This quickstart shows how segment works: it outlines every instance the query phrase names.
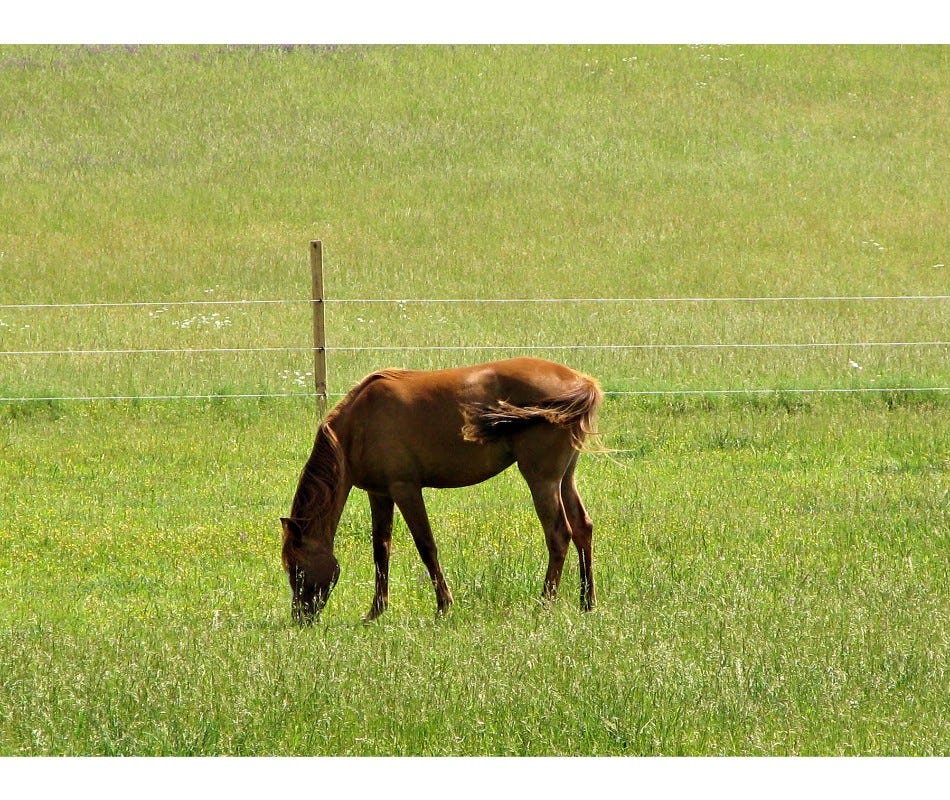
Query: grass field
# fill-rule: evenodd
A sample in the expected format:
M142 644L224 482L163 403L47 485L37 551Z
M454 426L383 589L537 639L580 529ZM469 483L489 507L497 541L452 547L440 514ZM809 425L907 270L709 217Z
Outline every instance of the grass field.
M428 493L430 512L456 604L447 619L435 620L432 592L404 525L396 523L391 611L372 627L358 623L373 594L368 503L354 494L336 539L343 575L318 627L292 627L278 533L314 432L312 399L0 402L0 755L950 755L950 497L950 395L947 391L775 394L607 398L600 420L604 444L621 452L584 457L578 482L594 520L599 609L581 615L573 553L556 607L538 604L545 557L541 531L516 472L471 489ZM307 241L324 240L330 298L745 297L947 295L949 54L945 47L71 48L0 47L0 106L7 110L0 150L0 351L309 346L308 305L19 309L19 304L308 298ZM835 343L835 347L550 352L620 392L649 390L948 387L950 350L946 345L879 347L868 343L947 341L947 300L524 306L329 304L328 337L332 346ZM0 397L308 392L308 352L244 354L0 355ZM366 371L383 366L433 367L507 353L330 352L330 391L343 392Z

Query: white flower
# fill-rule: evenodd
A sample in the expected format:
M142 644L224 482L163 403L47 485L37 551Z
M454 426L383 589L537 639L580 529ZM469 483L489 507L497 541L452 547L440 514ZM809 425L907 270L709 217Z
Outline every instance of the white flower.
M193 327L212 327L219 329L232 325L232 321L216 312L209 315L199 315L185 320L173 322L173 326L183 329L187 329Z

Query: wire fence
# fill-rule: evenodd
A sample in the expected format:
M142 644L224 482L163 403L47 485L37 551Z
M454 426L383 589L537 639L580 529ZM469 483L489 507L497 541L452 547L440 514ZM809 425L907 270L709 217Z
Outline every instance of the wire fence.
M207 347L0 349L0 357L68 357L215 354L353 352L485 352L508 353L566 352L779 350L879 348L941 348L950 346L950 340L940 338L916 341L896 341L686 342L524 345L360 345ZM445 305L626 304L717 304L938 302L950 300L950 295L821 295L813 296L585 298L471 298L271 299L101 302L0 304L0 311L27 312L135 308L162 309L205 306L242 307L321 304L325 307L359 305ZM837 394L879 392L949 392L948 386L858 387L827 387L774 388L649 389L605 392L617 396L646 396L753 395L779 392L791 394ZM260 393L181 393L32 396L0 396L0 402L130 400L192 400L313 397L321 396L318 392L264 392ZM344 392L326 392L327 397L342 397Z
M430 345L408 346L326 346L321 349L330 352L403 352L410 351L449 352L510 351L525 352L614 350L619 351L629 350L752 349L790 349L865 348L892 347L897 348L950 346L950 341L915 341L909 342L851 341L847 342L763 343L659 343L637 344L557 345ZM278 346L272 347L147 348L133 349L97 349L17 350L0 351L0 356L77 356L178 354L303 352L312 353L315 348L299 346Z
M950 300L950 295L873 295L867 296L847 295L843 296L821 295L817 296L750 296L602 298L382 298L264 299L161 301L95 302L0 304L0 310L74 309L154 307L206 306L296 305L322 303L331 305L358 304L482 304L598 304L669 303L719 303L825 302L935 301L940 300Z

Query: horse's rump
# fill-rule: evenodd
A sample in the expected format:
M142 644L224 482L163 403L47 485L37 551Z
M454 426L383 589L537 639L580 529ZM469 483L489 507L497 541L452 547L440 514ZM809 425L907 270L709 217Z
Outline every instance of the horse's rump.
M462 408L464 419L462 434L466 441L483 444L514 434L532 425L544 422L568 430L575 450L582 449L585 438L593 432L593 422L603 397L597 382L583 375L583 382L566 392L529 404L518 404L503 400L486 403L465 403Z

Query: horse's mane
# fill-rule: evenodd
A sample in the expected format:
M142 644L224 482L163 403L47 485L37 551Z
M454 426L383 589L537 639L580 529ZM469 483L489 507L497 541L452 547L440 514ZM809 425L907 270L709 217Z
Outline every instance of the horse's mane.
M282 552L282 558L285 568L299 561L298 554L303 545L302 539L316 535L326 540L330 535L329 526L336 517L337 489L345 468L344 455L333 426L347 411L363 390L373 381L399 376L400 370L385 370L368 375L344 397L328 414L318 428L312 451L301 473L291 509L291 519L304 536L290 536L285 528Z

